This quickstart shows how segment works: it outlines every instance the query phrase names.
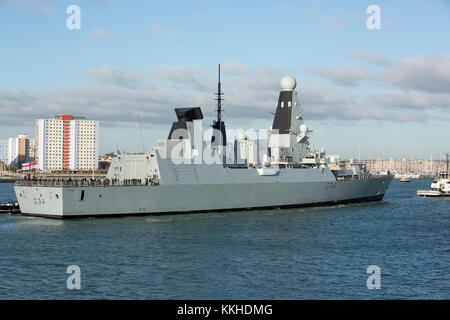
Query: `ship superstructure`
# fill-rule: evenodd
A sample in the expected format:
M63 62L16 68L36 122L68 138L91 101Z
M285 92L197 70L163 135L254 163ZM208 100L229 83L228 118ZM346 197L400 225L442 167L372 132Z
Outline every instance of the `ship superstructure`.
M241 133L230 142L226 138L225 124L222 117L222 95L219 70L219 80L217 96L217 120L213 120L211 140L204 139L202 128L203 113L199 107L174 109L178 120L173 123L167 139L160 139L150 153L117 155L112 161L106 180L27 181L15 183L15 190L22 214L55 218L205 212L250 209L282 208L357 202L377 201L382 199L393 177L371 175L355 165L345 170L331 170L326 164L324 151L311 151L309 140L310 131L303 120L301 107L296 89L296 80L292 77L284 77L281 81L281 87L272 126L266 140L253 140Z

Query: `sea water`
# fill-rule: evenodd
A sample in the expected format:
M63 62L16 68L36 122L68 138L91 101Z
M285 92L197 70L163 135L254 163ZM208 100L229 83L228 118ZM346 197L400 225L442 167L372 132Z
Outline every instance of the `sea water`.
M374 203L291 209L133 217L60 220L20 216L0 215L0 299L450 299L450 199L438 198L421 198L416 195L416 189L427 189L432 180L413 180L409 183L401 183L394 179L383 201ZM0 184L0 202L15 200L12 184ZM372 272L375 265L379 271L375 280ZM73 286L76 275L79 289ZM372 281L377 282L379 289L374 288Z

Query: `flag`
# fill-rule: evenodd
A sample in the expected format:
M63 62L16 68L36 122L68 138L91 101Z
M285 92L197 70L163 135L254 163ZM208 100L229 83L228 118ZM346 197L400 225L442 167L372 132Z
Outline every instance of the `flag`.
M38 163L37 161L33 161L31 162L22 164L22 171L25 171L34 169L38 168Z

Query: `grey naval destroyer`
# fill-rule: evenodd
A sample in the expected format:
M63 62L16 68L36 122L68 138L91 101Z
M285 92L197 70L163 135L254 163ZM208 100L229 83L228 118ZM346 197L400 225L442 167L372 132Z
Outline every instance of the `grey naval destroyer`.
M393 179L392 175L379 176L368 173L357 165L353 165L345 170L334 170L327 164L324 150L314 151L310 148L309 136L311 132L303 121L302 110L296 90L296 80L292 77L284 77L281 81L281 87L272 126L268 131L266 142L252 140L241 134L231 142L227 142L225 126L222 116L222 97L219 65L219 79L217 96L217 119L213 121L211 139L206 141L198 132L204 115L199 107L175 109L177 121L173 123L167 139L159 140L150 152L138 154L118 154L114 157L106 177L101 180L85 179L20 181L15 184L14 188L22 214L52 218L66 218L204 212L256 209L285 208L377 201L381 200Z

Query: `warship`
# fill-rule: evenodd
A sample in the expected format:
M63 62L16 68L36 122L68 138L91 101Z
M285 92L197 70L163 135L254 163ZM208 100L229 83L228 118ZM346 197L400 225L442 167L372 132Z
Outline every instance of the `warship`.
M52 218L68 218L164 214L304 207L378 201L382 200L392 180L393 175L372 175L356 164L344 169L328 166L324 150L311 150L309 129L303 120L303 112L296 89L296 79L290 76L282 77L281 87L271 129L267 130L267 139L251 139L241 133L229 142L222 113L223 94L221 90L220 65L217 96L217 117L211 125L211 136L206 140L201 132L203 115L200 107L176 108L177 121L173 122L167 139L158 140L150 152L138 154L115 154L105 179L82 179L19 181L13 186L22 214Z

